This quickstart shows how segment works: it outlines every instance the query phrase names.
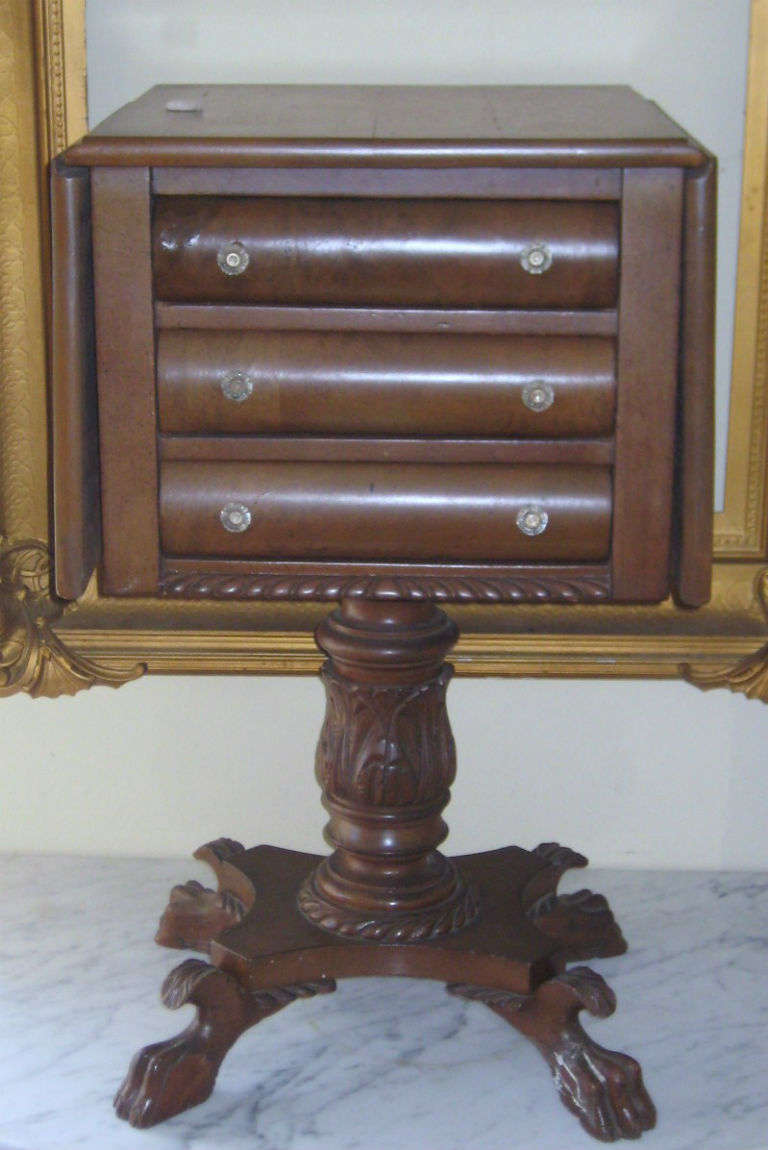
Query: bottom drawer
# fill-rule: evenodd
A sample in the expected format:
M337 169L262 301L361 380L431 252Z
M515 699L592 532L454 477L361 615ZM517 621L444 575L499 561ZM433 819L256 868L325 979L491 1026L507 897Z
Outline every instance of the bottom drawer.
M589 466L532 466L350 463L165 463L161 470L160 514L162 551L167 555L217 556L226 558L383 561L390 562L482 562L599 561L608 557L611 525L611 474L608 468Z

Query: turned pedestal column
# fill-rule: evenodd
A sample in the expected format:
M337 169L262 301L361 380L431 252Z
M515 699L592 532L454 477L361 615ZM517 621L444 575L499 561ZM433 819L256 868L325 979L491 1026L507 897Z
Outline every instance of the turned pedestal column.
M298 896L301 913L325 930L344 935L404 941L432 937L459 929L476 917L476 899L455 865L436 849L449 833L441 814L448 801L456 767L455 747L446 709L445 694L452 670L443 660L459 634L454 624L433 604L348 600L317 628L317 643L329 657L321 672L327 695L327 709L316 755L316 771L330 819L324 832L334 851L305 881Z

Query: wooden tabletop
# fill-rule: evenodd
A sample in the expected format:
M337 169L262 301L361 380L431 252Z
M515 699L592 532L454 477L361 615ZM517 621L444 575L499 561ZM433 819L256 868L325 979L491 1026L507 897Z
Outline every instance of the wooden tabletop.
M311 139L436 140L684 139L686 134L655 105L626 86L483 87L234 85L159 85L104 120L92 133L102 137L150 136L163 138L183 135L205 138Z
M592 163L701 163L701 151L694 147L683 130L650 102L626 86L481 86L159 85L110 116L68 152L71 163L229 164L332 163L456 164L573 162L574 155L590 154Z

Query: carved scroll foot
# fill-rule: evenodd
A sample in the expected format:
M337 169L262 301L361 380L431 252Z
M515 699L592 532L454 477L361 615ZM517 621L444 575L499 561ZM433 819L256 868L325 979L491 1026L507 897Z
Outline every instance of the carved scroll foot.
M174 969L163 984L162 997L166 1006L174 1009L191 1002L197 1007L197 1018L175 1038L143 1048L132 1060L128 1073L115 1098L116 1113L135 1127L149 1127L174 1116L206 1100L212 1092L219 1067L229 1049L245 1030L297 999L335 990L335 982L327 980L254 992L246 991L234 977L198 959L189 959Z
M172 889L168 905L161 918L155 940L159 945L174 948L208 952L213 938L242 919L244 912L243 903L228 891L212 891L194 879Z
M585 967L578 967L544 983L530 996L457 984L448 987L449 992L467 998L482 1001L532 1041L548 1063L561 1100L577 1116L587 1133L602 1141L609 1142L624 1138L635 1139L656 1124L655 1108L643 1084L640 1065L628 1055L608 1050L595 1043L581 1026L578 1016L582 1008L599 1017L607 1017L616 1008L615 996L600 975Z
M529 883L522 897L526 916L543 933L561 944L561 956L566 961L581 961L592 958L616 956L626 952L627 944L604 896L585 889L571 894L557 894L557 888L561 877L569 869L586 867L587 858L556 843L544 843L532 852L542 860L542 868Z
M244 852L245 848L237 841L223 838L206 844L195 852L195 857L208 863L218 877L218 890L208 889L195 879L172 888L168 905L161 917L155 940L160 945L172 948L196 950L205 953L209 952L211 941L223 931L241 921L246 911L244 900L228 887L227 864Z

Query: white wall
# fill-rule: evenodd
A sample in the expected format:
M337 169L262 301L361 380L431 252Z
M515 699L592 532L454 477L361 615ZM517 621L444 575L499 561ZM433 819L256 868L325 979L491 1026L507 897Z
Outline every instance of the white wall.
M721 315L719 365L721 424L728 377L748 0L482 0L343 0L219 0L214 6L203 0L88 0L90 102L94 122L154 83L165 81L356 82L628 82L661 104L719 155L721 164ZM586 852L595 864L662 867L768 867L768 791L763 780L768 713L762 705L722 693L705 695L679 683L600 683L458 680L448 695L460 754L459 775L448 815L453 831L448 845L457 852L555 837ZM11 699L1 702L0 849L183 855L218 834L319 850L322 815L311 764L323 707L322 688L310 679L148 678L114 692L100 688L66 701Z
M557 839L584 851L595 864L637 867L766 868L768 799L765 776L768 711L762 704L720 692L707 694L681 683L567 682L463 679L449 686L449 704L459 751L459 771L447 817L452 830L448 846L456 852ZM114 854L185 854L218 835L312 850L323 850L320 830L324 817L311 767L323 709L323 690L313 678L147 678L119 689L97 688L69 700L32 700L19 696L0 702L4 768L0 775L0 848Z

